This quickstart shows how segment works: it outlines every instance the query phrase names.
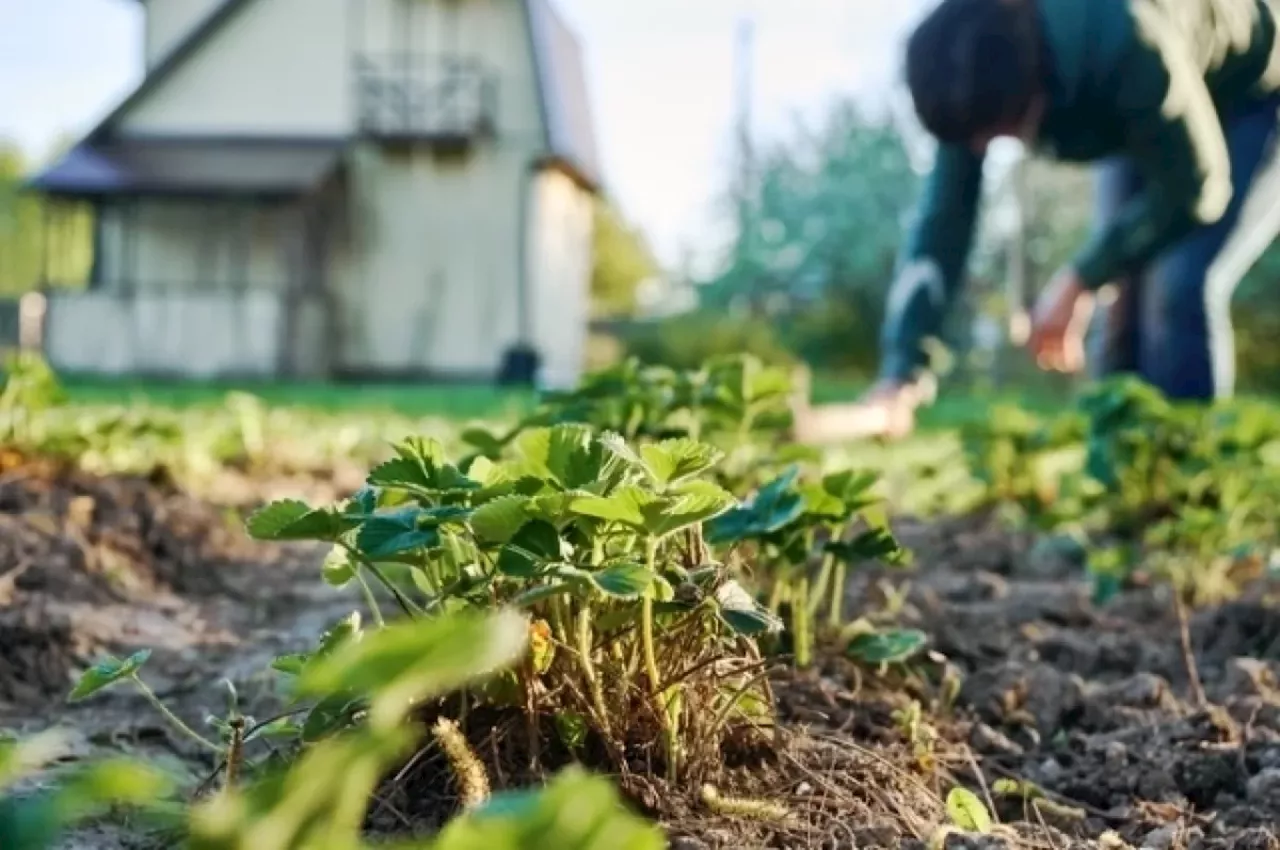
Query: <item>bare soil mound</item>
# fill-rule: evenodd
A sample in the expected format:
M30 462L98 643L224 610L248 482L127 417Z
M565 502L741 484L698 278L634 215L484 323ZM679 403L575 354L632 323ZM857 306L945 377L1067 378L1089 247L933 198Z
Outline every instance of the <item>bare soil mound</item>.
M77 671L103 651L121 651L159 641L176 641L178 646L207 642L218 630L198 611L204 602L246 599L254 584L270 586L286 577L260 568L284 558L286 552L253 544L237 526L237 516L184 494L163 477L100 477L81 472L67 465L5 453L0 464L0 708L33 706L65 694Z

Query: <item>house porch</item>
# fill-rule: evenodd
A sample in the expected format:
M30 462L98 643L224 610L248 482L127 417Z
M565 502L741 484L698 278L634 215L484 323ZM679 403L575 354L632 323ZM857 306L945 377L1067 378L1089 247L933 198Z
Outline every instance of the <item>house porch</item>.
M59 251L60 218L89 203L94 211L94 257L87 288L76 290L52 273L46 274L39 342L52 366L67 373L202 378L322 377L328 370L326 339L331 319L326 246L343 222L338 172L344 145L328 141L129 139L78 147L38 179L33 188L68 202L64 211L54 206L46 226L50 252Z

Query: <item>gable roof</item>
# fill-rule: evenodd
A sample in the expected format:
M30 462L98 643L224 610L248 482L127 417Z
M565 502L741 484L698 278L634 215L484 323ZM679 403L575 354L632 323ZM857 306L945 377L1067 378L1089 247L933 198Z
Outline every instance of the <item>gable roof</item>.
M206 41L215 34L253 0L222 0L148 71L140 84L86 135L84 142L94 142L109 134L112 127L122 116L165 80L178 68ZM137 0L141 4L145 4L145 0Z
M546 159L565 168L593 190L602 185L602 174L580 40L549 0L520 0L525 14L534 66L536 88L546 134ZM254 0L223 0L158 62L131 93L88 133L82 143L93 144L105 139L122 116L177 70L202 46Z
M562 161L593 187L601 185L601 170L586 76L585 64L580 41L549 0L523 0L530 35L541 110L547 133L546 145L551 156Z

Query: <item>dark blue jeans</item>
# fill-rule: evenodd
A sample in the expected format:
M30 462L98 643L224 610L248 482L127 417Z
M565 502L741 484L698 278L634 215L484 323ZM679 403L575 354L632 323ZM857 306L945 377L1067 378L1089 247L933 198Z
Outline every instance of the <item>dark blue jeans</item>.
M1250 223L1241 221L1241 211L1262 162L1270 154L1276 133L1280 96L1253 102L1226 118L1224 125L1230 159L1233 197L1220 221L1197 229L1126 281L1120 281L1116 301L1100 309L1091 332L1091 371L1097 376L1125 373L1136 374L1174 399L1206 401L1231 392L1234 373L1234 352L1229 303L1239 275L1210 274L1214 263L1237 227L1248 228ZM1136 166L1126 158L1115 158L1096 165L1096 221L1101 226L1143 185Z

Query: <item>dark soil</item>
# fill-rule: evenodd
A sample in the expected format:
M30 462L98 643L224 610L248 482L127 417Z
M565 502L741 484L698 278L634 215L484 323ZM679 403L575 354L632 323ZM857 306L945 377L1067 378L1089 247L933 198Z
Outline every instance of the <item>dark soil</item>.
M916 553L916 572L862 570L849 583L848 614L923 629L931 638L930 655L906 669L866 671L830 652L817 672L774 676L780 730L777 745L726 753L726 770L713 780L718 793L782 804L788 817L758 822L716 813L692 793L637 771L617 779L637 809L665 824L675 849L926 847L946 818L943 798L957 781L990 799L1008 829L987 838L951 835L945 847L1107 847L1280 849L1280 614L1264 581L1230 604L1193 612L1189 635L1210 705L1194 706L1172 603L1159 589L1129 589L1104 609L1094 606L1077 565L983 519L899 523L902 538ZM0 726L27 732L60 723L79 731L83 755L124 750L179 760L197 785L211 769L125 689L71 708L62 700L80 670L104 650L122 654L144 646L157 650L143 676L192 724L224 705L222 678L235 682L246 710L260 717L279 701L267 668L274 654L301 649L354 603L316 580L317 551L252 545L237 532L235 514L192 499L163 479L96 478L53 465L0 462ZM428 747L390 779L374 806L374 825L399 832L429 832L456 809L448 766ZM526 784L532 775L507 723L474 715L466 729L496 788ZM1046 796L1034 801L995 793L997 779L1025 779ZM916 740L908 740L900 713L917 700L924 710ZM82 834L76 847L119 847L119 835ZM949 667L960 673L958 697L949 705L942 682Z
M205 681L216 666L280 643L307 641L320 626L312 620L327 607L317 603L314 548L267 547L248 540L240 529L238 511L214 507L185 494L163 477L98 477L58 464L7 456L0 461L0 725L24 726L47 717L48 708L61 705L80 672L104 652L123 654L145 647L156 650L146 676L164 690L182 690L187 684ZM112 700L92 703L91 714L105 713Z
M637 773L617 778L633 805L668 828L673 849L922 847L940 838L946 792L959 782L985 798L1008 828L990 837L946 836L945 847L1119 848L1280 850L1280 653L1280 613L1261 582L1239 601L1193 613L1189 631L1197 668L1209 695L1208 706L1193 706L1173 602L1158 589L1131 589L1103 609L1093 605L1080 568L1024 535L1010 533L981 517L926 523L902 520L898 531L917 555L918 571L862 571L849 583L848 614L925 630L931 638L930 655L905 670L864 670L829 649L819 671L775 676L782 741L772 754L749 759L727 752L728 767L715 783L721 794L781 804L791 812L786 820L754 821L712 813L693 793L677 791L660 779ZM388 783L373 819L380 828L428 833L457 808L448 769L441 755L427 748ZM483 718L466 730L497 789L529 783L526 755L507 751L520 724ZM923 707L923 733L909 741L898 714L916 701ZM948 705L942 685L948 668L961 675L957 699ZM1018 780L1034 799L999 793L1001 780Z

